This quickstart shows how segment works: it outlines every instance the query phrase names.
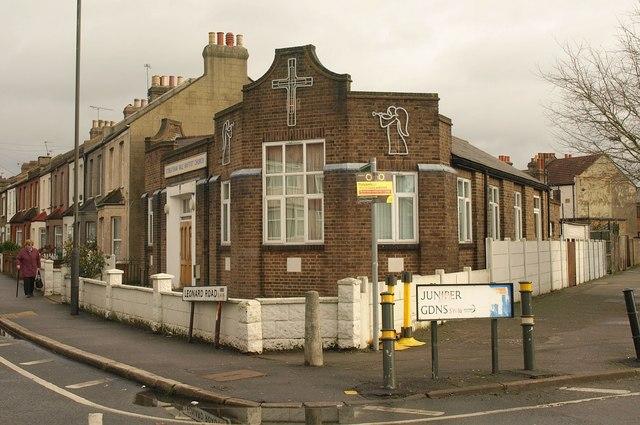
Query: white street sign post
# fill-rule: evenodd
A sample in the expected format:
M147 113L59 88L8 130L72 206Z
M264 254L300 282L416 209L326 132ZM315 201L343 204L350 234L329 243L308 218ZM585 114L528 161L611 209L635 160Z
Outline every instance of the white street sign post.
M217 306L214 336L214 345L217 349L219 346L222 303L228 300L227 286L188 286L183 288L183 293L182 297L183 301L191 302L191 307L189 329L189 335L188 342L192 341L194 315L195 302L217 302Z
M491 322L492 373L498 373L497 319L514 317L513 283L488 283L484 284L452 284L416 285L416 321L430 321L431 333L432 379L438 379L438 348L437 325L438 321L443 320L490 318Z

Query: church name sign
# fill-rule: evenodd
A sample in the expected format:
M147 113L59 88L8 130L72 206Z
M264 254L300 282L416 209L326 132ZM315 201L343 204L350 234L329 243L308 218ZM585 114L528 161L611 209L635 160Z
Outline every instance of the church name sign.
M207 164L207 153L203 153L198 155L194 156L169 164L165 166L164 177L166 178L182 174L203 168L205 168Z

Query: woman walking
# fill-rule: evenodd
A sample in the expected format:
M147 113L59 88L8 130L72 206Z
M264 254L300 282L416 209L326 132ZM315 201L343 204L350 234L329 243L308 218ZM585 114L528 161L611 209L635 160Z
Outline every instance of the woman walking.
M34 285L35 278L41 265L39 252L33 245L33 241L27 240L24 247L22 248L17 257L17 265L18 273L22 276L24 285L24 292L26 297L29 298L33 297Z

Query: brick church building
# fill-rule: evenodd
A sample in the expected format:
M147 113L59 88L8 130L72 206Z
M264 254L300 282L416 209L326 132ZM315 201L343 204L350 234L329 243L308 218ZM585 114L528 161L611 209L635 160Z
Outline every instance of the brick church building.
M376 206L380 278L388 273L390 263L418 274L432 274L436 268L456 272L464 267L485 268L485 237L519 239L547 239L550 231L548 187L535 178L451 135L452 120L439 113L439 95L430 93L363 92L350 90L351 76L326 70L316 55L314 45L277 49L272 65L262 77L242 87L242 101L215 114L212 134L184 138L180 122L165 119L156 135L146 139L144 210L147 218L143 256L150 273L164 272L174 275L174 286L228 284L231 297L283 296L300 295L313 288L328 296L336 293L338 278L370 274L371 205L359 202L356 197L356 172L372 158L376 158L378 170L393 174L393 203Z

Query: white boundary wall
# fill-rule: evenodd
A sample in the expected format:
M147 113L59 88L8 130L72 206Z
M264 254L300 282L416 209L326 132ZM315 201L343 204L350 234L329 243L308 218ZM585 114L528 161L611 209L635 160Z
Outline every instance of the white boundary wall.
M417 327L429 325L425 322L415 322L415 285L420 284L454 284L531 281L534 285L534 296L568 287L566 241L495 241L487 239L487 269L475 270L465 267L462 272L448 273L438 269L434 275L414 275L411 290L412 324ZM155 331L187 335L191 303L182 301L182 294L171 290L172 275L160 274L151 276L152 288L122 285L122 270L112 269L104 271L102 280L80 278L80 308L108 318L149 327ZM222 344L248 353L260 353L266 350L298 349L304 345L304 297L285 298L231 299L223 304L220 334ZM351 348L361 349L367 347L371 341L371 327L373 311L371 287L366 276L338 280L338 297L320 297L321 334L324 347ZM577 284L603 276L606 272L605 241L576 241L576 276ZM70 283L66 269L53 269L53 261L43 260L44 295L60 294L66 303L70 297ZM204 340L212 341L215 325L216 303L196 303L194 313L194 335ZM395 327L398 332L402 327L404 292L402 283L398 282L395 291ZM379 283L380 291L385 289L384 281ZM519 296L516 284L514 290L517 300Z

